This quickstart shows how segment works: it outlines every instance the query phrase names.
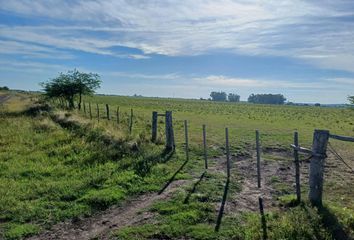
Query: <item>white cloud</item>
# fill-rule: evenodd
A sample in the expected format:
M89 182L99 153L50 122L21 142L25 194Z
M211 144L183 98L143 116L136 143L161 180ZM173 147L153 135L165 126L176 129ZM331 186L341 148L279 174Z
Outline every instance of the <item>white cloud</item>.
M105 72L104 74L105 76L114 77L119 77L137 79L141 79L160 80L172 80L183 79L181 78L183 77L176 73L162 74L147 74L135 73L123 72L119 72L115 71L117 72Z
M66 59L71 59L75 57L71 54L67 53L63 51L58 50L48 47L41 46L33 44L26 43L18 41L8 41L0 40L0 54L19 54L24 57L45 58Z
M64 49L73 49L92 53L139 59L144 59L150 57L143 54L126 54L115 51L111 49L118 46L137 48L148 54L161 54L173 56L203 54L215 50L229 51L237 54L281 56L298 58L324 68L354 71L352 65L354 57L354 22L340 19L354 14L354 4L344 0L317 1L293 0L276 1L272 0L244 0L240 1L226 0L203 0L135 1L113 0L102 1L86 0L66 1L42 0L24 1L26 0L12 1L0 0L0 9L29 17L43 17L58 20L58 25L54 26L47 25L31 26L0 26L0 33L2 37L16 41L25 41L29 44L38 43L48 47L54 47Z
M343 78L337 77L339 78L330 78L326 79L327 81L327 82L335 84L345 85L349 87L349 86L354 87L354 78Z

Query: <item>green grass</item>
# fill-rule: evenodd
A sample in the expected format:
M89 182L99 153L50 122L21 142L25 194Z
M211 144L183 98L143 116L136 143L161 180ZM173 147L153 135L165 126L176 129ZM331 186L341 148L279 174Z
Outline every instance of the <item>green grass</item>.
M113 205L123 204L125 199L146 192L158 192L184 162L184 137L183 120L189 120L190 160L174 179L190 179L190 183L184 186L168 200L156 202L147 210L153 213L154 218L140 226L128 226L113 234L118 239L180 238L195 239L261 239L262 233L259 214L255 212L224 215L219 233L214 232L219 203L222 199L226 177L223 173L208 172L194 189L194 184L203 172L202 143L202 124L207 124L208 157L224 155L224 128L229 126L231 151L237 158L248 157L254 153L255 141L255 129L260 129L264 160L275 161L288 161L292 159L284 151L291 153L289 146L292 141L293 131L298 128L301 144L306 147L311 146L313 130L317 128L328 129L333 133L354 136L354 111L347 109L336 109L312 107L280 106L222 103L192 100L98 96L86 98L85 102L100 103L100 116L105 117L103 102L111 105L112 122L105 119L95 120L95 105L92 104L93 121L81 112L63 113L57 110L35 114L25 111L32 103L27 96L14 94L11 100L0 108L0 238L11 239L20 239L37 233L57 222L89 215ZM330 239L334 230L330 226L339 226L352 235L354 231L353 216L354 202L353 181L341 178L341 172L326 176L324 196L326 209L320 212L308 206L304 192L305 203L292 208L293 189L282 182L275 176L270 179L271 184L280 194L279 199L280 209L270 211L265 208L269 239ZM159 144L150 144L151 111L173 110L177 150L170 160L163 151L164 135L163 119L159 119ZM333 145L346 160L354 154L353 144L332 141ZM228 200L240 191L239 177L233 172L228 196ZM134 109L133 133L129 136L128 129L130 108ZM115 109L120 106L120 124L116 124ZM283 154L271 154L275 149Z

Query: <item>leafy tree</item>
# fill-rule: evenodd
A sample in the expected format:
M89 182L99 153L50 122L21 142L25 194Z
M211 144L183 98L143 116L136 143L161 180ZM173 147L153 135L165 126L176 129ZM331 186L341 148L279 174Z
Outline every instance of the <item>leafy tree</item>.
M213 102L214 101L226 101L227 99L227 94L224 92L213 92L215 91L211 92L210 96Z
M248 102L252 103L267 104L284 104L286 100L286 98L281 94L251 94L248 99Z
M348 99L350 103L350 104L354 104L354 96L349 96Z
M231 102L239 102L240 100L240 96L238 94L230 93L228 95L228 101Z
M69 105L69 108L74 108L74 100L78 95L79 101L79 106L78 104L79 109L81 108L82 96L87 95L93 94L100 86L101 81L99 75L94 73L82 73L75 69L66 73L60 73L59 76L47 82L40 83L44 89L46 96L50 98L57 98L61 101L67 101Z
M9 88L6 86L2 87L0 87L0 90L9 91Z

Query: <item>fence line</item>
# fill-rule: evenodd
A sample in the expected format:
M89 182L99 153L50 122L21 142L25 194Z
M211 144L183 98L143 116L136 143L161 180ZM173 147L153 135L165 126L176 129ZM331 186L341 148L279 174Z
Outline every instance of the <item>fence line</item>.
M350 142L354 142L354 138L332 134L331 134L326 130L314 130L312 149L304 148L299 145L298 132L294 132L294 141L291 147L293 148L294 154L296 193L297 204L301 202L300 162L299 155L301 153L310 155L311 160L310 164L309 183L310 187L308 196L312 204L316 206L322 206L323 176L324 161L326 157L327 145L329 146L329 150L350 169L353 170L339 155L331 146L328 142L328 138L332 138L338 140ZM174 134L172 120L172 111L168 111L164 114L160 114L156 112L152 112L151 130L152 128L152 142L155 142L157 137L157 120L158 116L165 116L166 148L171 150L175 148ZM261 179L261 153L260 134L259 130L256 130L256 156L257 160L256 164L257 176L257 187L262 188ZM226 159L226 164L227 178L230 179L231 171L231 165L229 139L229 128L226 126L225 131ZM204 160L204 165L205 169L208 169L208 155L207 146L206 125L202 124L202 141ZM189 145L188 124L187 120L183 120L184 124L185 142L185 151L187 162L189 159ZM132 132L133 122L133 107L130 110L130 115L127 121L130 135ZM105 104L106 108L107 120L111 120L113 116L110 116L109 105ZM120 108L117 107L116 115L117 123L120 123ZM100 108L98 103L96 103L97 116L97 120L100 121ZM89 101L89 107L90 119L92 119L91 103ZM83 102L83 110L86 117L86 104ZM134 129L147 129L138 126ZM259 204L263 204L263 200L260 198Z

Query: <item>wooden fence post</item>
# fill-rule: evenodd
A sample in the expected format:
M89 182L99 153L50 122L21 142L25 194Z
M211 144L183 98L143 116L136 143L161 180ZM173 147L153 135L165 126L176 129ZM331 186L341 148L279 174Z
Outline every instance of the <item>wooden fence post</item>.
M90 118L92 121L92 116L91 103L89 101L89 112Z
M100 114L99 110L99 106L97 102L96 104L97 112L97 119L99 123Z
M188 129L187 120L184 121L185 135L185 147L186 157L186 161L189 161L189 149L188 134Z
M258 188L261 188L261 177L260 160L260 145L259 136L259 132L260 131L256 130L256 146L257 162L257 184Z
M229 141L228 128L225 128L225 132L226 144L226 149L227 165L227 177L229 180L230 176L230 156L229 145Z
M109 106L110 105L106 104L106 109L107 119L110 120L110 117Z
M205 165L205 169L208 169L207 155L207 151L206 136L206 126L204 123L203 128L203 143L204 157Z
M129 133L131 134L132 133L133 119L133 109L131 109L130 119L129 128Z
M300 177L300 167L299 158L299 154L297 149L294 149L295 174L296 190L297 202L300 203L301 199L301 194ZM294 145L297 147L299 147L298 136L298 132L294 132Z
M117 122L118 125L120 120L119 117L119 110L120 110L118 105L116 112Z
M175 146L174 135L172 119L172 111L166 111L165 118L166 143L166 149L169 150L174 150Z
M83 107L84 113L86 116L86 107L85 102L83 102Z
M152 139L151 137L152 142L156 142L157 136L157 126L158 118L158 114L155 110L153 113L152 111Z
M310 186L309 197L311 204L318 207L322 206L323 179L324 167L324 161L325 163L327 145L329 137L329 131L325 130L315 130L313 138L313 142L312 151L313 153L310 164L310 171L309 182Z

